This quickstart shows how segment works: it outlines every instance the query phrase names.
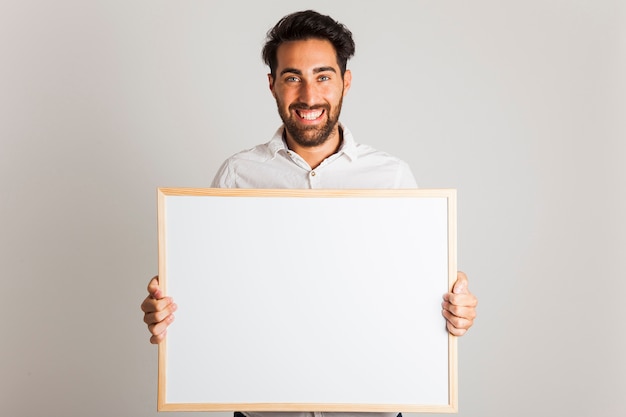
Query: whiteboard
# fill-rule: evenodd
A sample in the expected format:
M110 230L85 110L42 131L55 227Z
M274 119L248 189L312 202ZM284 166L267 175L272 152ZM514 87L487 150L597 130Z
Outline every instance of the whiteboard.
M456 338L448 334L441 311L442 296L456 280L456 190L269 190L160 188L158 192L159 277L165 293L175 298L178 308L175 321L169 328L167 337L159 346L158 409L164 411L322 411L455 412L457 408L457 363Z

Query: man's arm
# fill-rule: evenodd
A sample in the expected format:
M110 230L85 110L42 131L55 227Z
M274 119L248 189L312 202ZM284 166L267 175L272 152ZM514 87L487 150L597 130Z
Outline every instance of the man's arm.
M469 291L468 284L468 279L465 273L458 271L457 276L457 280L453 286L452 291L443 296L442 312L447 321L447 328L450 334L457 336L463 336L473 324L476 314L477 298Z

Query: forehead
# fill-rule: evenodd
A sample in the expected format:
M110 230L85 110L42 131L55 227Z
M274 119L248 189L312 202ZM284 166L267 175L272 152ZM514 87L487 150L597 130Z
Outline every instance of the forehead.
M324 67L332 67L339 70L335 48L330 41L323 39L308 39L306 40L289 41L281 44L277 50L277 71L279 72L284 68L292 68L302 70Z

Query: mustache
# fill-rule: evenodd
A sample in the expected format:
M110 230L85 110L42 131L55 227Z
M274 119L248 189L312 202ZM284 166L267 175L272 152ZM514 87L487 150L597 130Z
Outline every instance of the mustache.
M321 109L325 110L330 111L330 106L326 104L306 105L308 104L302 103L294 103L289 106L290 111L291 110L312 110Z

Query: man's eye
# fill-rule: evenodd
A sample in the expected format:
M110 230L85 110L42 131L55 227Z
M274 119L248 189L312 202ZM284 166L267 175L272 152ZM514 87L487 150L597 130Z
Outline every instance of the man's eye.
M287 82L295 82L299 81L298 77L292 76L288 77L286 79Z
M325 75L323 75L319 77L319 81L326 81L330 80L330 77Z

